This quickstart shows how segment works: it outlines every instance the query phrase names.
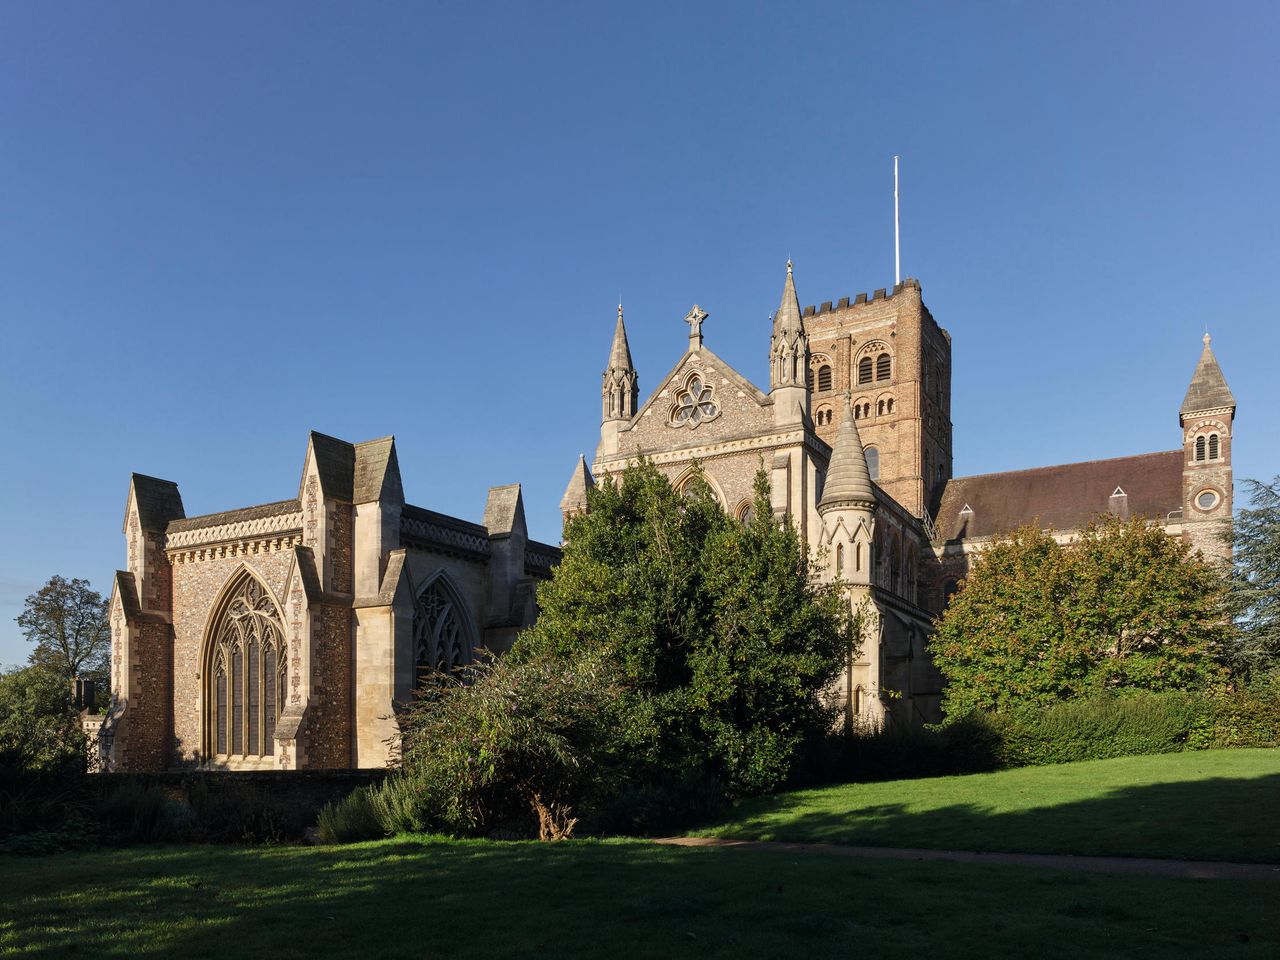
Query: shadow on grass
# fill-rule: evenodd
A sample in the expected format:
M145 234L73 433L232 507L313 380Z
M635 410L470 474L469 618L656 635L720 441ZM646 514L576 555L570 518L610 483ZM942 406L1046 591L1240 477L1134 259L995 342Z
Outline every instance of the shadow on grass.
M1053 805L1033 806L1017 810L992 810L980 801L922 810L906 802L830 809L839 796L857 797L857 786L822 792L809 791L758 798L739 804L731 820L690 833L733 838L961 850L1153 857L1271 863L1280 863L1280 822L1271 814L1280 804L1280 774L1250 778L1218 778L1115 788L1100 796ZM1017 787L1009 782L991 788L1007 803L1006 792Z
M1280 932L1274 913L1261 908L1275 888L1239 883L1071 875L1045 871L949 864L892 863L709 850L676 850L637 842L505 843L409 839L337 848L153 848L0 862L0 880L7 888L0 920L0 952L47 959L66 957L358 957L370 960L435 957L804 957L809 960L868 952L957 957L1028 955L1079 958L1116 952L1178 957L1274 955Z

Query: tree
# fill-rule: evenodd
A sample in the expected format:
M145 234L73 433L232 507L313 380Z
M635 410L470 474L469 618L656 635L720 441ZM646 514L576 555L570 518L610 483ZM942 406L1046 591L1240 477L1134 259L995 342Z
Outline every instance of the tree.
M85 743L78 718L72 706L70 686L57 675L41 667L33 666L0 673L0 768L11 766L28 771L49 772L70 766L82 771L85 761Z
M1276 670L1280 663L1280 475L1269 484L1253 480L1244 480L1252 506L1238 511L1230 535L1233 551L1233 565L1229 604L1237 629L1230 650L1230 663L1236 673L1244 677L1256 676Z
M832 716L821 695L836 675L849 640L847 611L837 586L817 584L807 554L792 525L774 519L764 472L757 473L753 517L743 525L726 516L699 476L678 493L653 465L641 462L589 492L587 513L568 522L563 561L539 592L539 619L511 651L516 659L546 655L568 663L585 654L611 666L613 681L624 693L631 717L622 735L630 738L637 763L651 770L697 770L724 783L732 795L763 791L783 782L795 766L804 740L831 727Z
M48 671L68 684L76 677L92 678L104 683L107 678L110 653L110 636L106 601L82 579L67 580L56 575L35 593L26 598L24 610L16 619L27 640L36 645L29 656L29 662Z
M976 709L999 711L1022 704L1045 705L1105 690L1156 690L1205 688L1223 678L1221 662L1230 630L1222 614L1226 582L1186 544L1141 520L1109 517L1092 523L1070 545L1060 545L1050 533L1028 526L998 540L976 557L972 571L941 617L929 649L946 682L943 705L950 720Z
M822 698L849 647L848 612L838 587L816 584L804 547L791 525L775 520L763 471L756 477L754 517L743 525L726 516L700 477L678 493L655 467L642 462L589 492L587 513L568 522L562 562L538 591L539 618L502 661L473 665L461 679L426 686L402 714L402 773L325 815L327 833L434 829L457 833L481 833L534 821L544 840L567 836L582 816L599 828L632 830L677 819L697 805L772 788L790 776L805 747L830 729L833 716Z

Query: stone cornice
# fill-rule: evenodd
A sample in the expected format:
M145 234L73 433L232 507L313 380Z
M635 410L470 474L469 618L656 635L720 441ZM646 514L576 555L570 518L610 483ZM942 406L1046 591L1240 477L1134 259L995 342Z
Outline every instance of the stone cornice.
M643 458L656 465L667 465L695 460L707 462L751 451L770 451L787 447L803 446L824 459L830 457L830 447L818 437L801 428L783 432L771 432L741 437L715 440L701 444L684 446L676 449L660 451L642 451L599 458L592 464L592 474L616 472Z
M219 556L274 552L291 547L302 539L303 514L299 511L272 516L174 531L166 535L165 548L170 557L180 562L204 558L210 554Z

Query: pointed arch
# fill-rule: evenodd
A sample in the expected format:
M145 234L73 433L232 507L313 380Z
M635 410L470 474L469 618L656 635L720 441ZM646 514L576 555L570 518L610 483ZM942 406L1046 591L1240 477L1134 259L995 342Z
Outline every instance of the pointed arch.
M205 629L200 660L202 715L202 752L207 759L224 762L274 755L274 731L284 700L278 693L285 688L286 658L282 655L285 639L282 611L284 607L269 586L249 566L242 564L230 575L213 607Z
M683 496L693 479L700 474L701 478L707 485L713 497L722 509L726 509L727 500L723 491L715 479L703 468L696 464L692 464L681 473L671 485L673 490Z
M478 642L469 607L445 570L438 570L428 578L416 592L413 625L415 688L426 676L453 673L471 663L475 658Z

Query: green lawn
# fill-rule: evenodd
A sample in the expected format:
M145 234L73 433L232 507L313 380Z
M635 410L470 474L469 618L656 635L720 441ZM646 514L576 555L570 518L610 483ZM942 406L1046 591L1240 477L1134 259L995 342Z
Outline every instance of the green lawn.
M136 848L34 859L0 857L0 955L39 958L237 958L350 957L356 960L513 957L584 958L845 958L858 956L1087 958L1101 956L1262 958L1280 956L1280 883L1120 877L999 866L877 861L712 849L677 849L638 842L510 843L399 838L348 847L204 847Z
M738 804L729 820L691 832L696 835L755 839L943 849L1133 856L1280 863L1280 749L1239 749L1135 757L1001 771L996 773L917 780L842 785L757 798Z

